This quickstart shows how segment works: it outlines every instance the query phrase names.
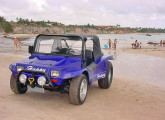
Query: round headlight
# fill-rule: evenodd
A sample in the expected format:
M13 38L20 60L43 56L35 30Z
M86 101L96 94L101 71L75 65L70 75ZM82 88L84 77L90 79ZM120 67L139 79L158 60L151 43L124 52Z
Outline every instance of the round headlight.
M19 78L19 81L24 84L25 84L27 77L26 75L22 74L21 74Z
M39 77L37 81L40 86L43 86L46 82L46 78L42 76L40 77Z

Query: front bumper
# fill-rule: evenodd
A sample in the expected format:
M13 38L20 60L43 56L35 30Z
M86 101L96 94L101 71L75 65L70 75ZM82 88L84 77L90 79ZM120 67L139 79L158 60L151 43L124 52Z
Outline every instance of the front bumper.
M44 75L45 76L47 80L49 85L53 87L54 87L54 86L51 81L50 78L47 73L40 71L27 70L25 69L26 70L21 70L18 74L17 79L19 79L19 76L23 73L30 73L32 78L36 78L36 76L42 75ZM38 75L38 74L39 74L40 75ZM33 85L34 87L34 84Z
M47 73L40 71L26 70L22 70L18 73L17 78L18 82L20 80L18 80L20 75L23 74L27 74L25 75L30 74L31 79L32 78L35 78L35 82L33 82L33 84L29 85L29 84L28 79L28 77L27 77L25 85L28 85L34 89L37 87L39 87L40 89L40 87L45 89L46 90L54 91L64 93L68 93L68 91L64 90L64 85L63 84L61 85L53 85L53 82L52 84L51 79ZM40 76L41 76L41 75L46 77L47 81L46 85L42 86L39 86L36 80L38 80L36 78Z

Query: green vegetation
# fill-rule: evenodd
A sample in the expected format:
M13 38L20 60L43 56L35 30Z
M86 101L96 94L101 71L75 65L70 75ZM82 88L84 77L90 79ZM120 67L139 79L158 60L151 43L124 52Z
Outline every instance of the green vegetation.
M40 26L45 27L49 26L43 21L36 21L35 23Z
M10 23L6 21L2 22L0 22L0 25L6 33L10 33L13 32L13 29Z
M57 22L49 22L52 23L52 26L63 26L64 24Z
M74 27L87 28L91 28L95 29L97 27L92 24L87 23L89 24L86 25L76 25L78 24L75 25L69 24L68 27Z
M165 33L165 29L157 28L159 29L153 28L142 28L138 30L138 32L147 33Z
M3 22L7 20L2 16L0 16L0 22Z
M52 22L48 20L47 22L43 20L44 21L35 21L31 19L32 20L20 18L16 18L16 20L17 22L15 23L20 24L24 24L28 25L31 24L40 26L44 27L53 26L61 26L64 24L57 22Z
M16 18L18 24L29 24L31 22L27 19L19 18Z
M6 33L10 33L13 32L13 29L10 23L6 21L6 19L4 17L0 16L0 25Z

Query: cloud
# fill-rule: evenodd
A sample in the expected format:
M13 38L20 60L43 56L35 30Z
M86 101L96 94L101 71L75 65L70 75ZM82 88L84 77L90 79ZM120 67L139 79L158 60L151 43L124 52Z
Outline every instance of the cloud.
M121 26L138 27L159 27L164 28L165 14L165 1L163 0L108 0L83 0L79 1L75 0L24 0L17 0L13 1L9 0L1 0L0 3L0 16L3 16L9 20L15 20L17 16L18 17L27 18L37 20L49 20L54 21L61 22L65 24L88 24L88 23L96 25L113 25L120 24Z

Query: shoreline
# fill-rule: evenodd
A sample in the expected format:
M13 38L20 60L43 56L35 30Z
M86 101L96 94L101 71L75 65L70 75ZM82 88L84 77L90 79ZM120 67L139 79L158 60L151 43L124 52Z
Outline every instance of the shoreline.
M24 33L26 34L18 33L2 33L4 34L0 34L0 37L5 37L13 39L15 37L22 38L26 38L35 37L40 34L30 34ZM138 33L137 31L136 33L134 32L130 33L107 33L107 35L110 34L108 35L115 34L139 34L144 35L148 33ZM150 34L165 34L165 33L149 33ZM98 34L95 35L102 35L102 33ZM71 34L70 32L69 34ZM73 34L75 34L74 32Z
M39 34L6 34L1 37L3 37L11 39L15 38L13 37L19 38L23 38L21 39L26 38L24 39L28 38L35 37Z

